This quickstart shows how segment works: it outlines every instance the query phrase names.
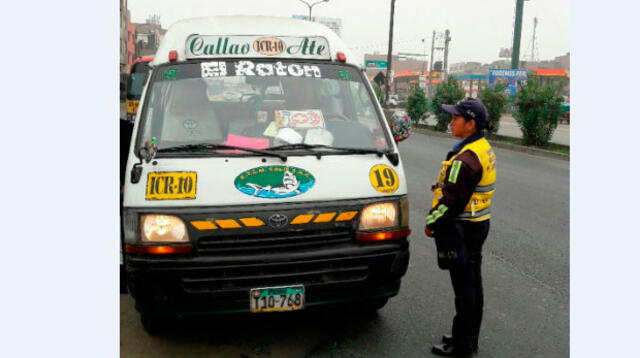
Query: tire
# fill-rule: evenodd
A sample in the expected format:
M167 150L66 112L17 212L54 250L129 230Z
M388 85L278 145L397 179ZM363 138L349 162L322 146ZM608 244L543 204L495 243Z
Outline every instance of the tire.
M120 267L120 294L127 294L128 292L126 276L126 272L124 267L125 266L121 264Z
M169 318L145 314L141 314L140 317L142 325L144 329L149 335L154 336L161 336L165 335L168 331L169 325Z
M362 303L356 306L356 311L359 313L368 315L369 314L374 314L386 305L388 301L387 297L382 298L377 298L362 302Z

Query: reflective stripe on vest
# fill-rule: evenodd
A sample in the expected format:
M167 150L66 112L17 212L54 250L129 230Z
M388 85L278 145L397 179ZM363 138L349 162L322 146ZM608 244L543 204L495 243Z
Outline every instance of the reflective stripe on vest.
M489 192L495 190L495 189L494 185L490 185L486 186L477 186L474 190L474 192L480 193L484 193Z
M480 217L491 213L491 209L489 208L479 211L474 213L476 214L474 216L472 213L464 212L460 214L457 218L461 219L478 218Z

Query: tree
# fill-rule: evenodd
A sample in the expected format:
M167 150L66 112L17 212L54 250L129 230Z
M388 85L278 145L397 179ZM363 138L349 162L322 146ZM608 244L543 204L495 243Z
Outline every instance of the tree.
M384 93L380 86L377 83L373 82L372 81L372 86L377 99L380 104L380 105L384 105Z
M509 99L508 95L505 91L508 86L508 83L498 83L494 85L486 87L480 91L478 96L488 110L488 121L493 124L493 128L488 133L493 134L498 133L500 118Z
M558 119L562 102L562 83L543 83L541 79L537 76L531 76L525 83L521 83L521 87L516 96L515 103L516 109L514 116L523 134L523 144L528 145L544 146L548 144L558 124Z
M451 115L443 110L441 107L442 104L454 104L465 98L465 92L457 83L455 76L449 75L446 81L441 82L436 88L436 92L434 98L431 103L431 108L437 119L436 130L438 131L445 132L451 119Z
M407 101L407 112L409 116L416 125L418 121L427 110L428 108L428 102L423 89L418 86L414 85L410 90L410 94Z

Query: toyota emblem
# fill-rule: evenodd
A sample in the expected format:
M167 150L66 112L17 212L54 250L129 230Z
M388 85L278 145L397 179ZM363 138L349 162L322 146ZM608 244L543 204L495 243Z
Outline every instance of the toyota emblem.
M282 214L274 214L269 217L268 220L269 225L274 228L281 228L287 225L289 220L288 217Z

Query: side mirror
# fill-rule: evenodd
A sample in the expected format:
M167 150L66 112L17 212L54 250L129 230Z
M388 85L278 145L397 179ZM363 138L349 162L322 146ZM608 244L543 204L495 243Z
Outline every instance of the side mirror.
M398 143L406 139L410 136L411 132L411 123L410 119L407 114L403 111L396 111L391 115L390 122L390 126L395 142Z

